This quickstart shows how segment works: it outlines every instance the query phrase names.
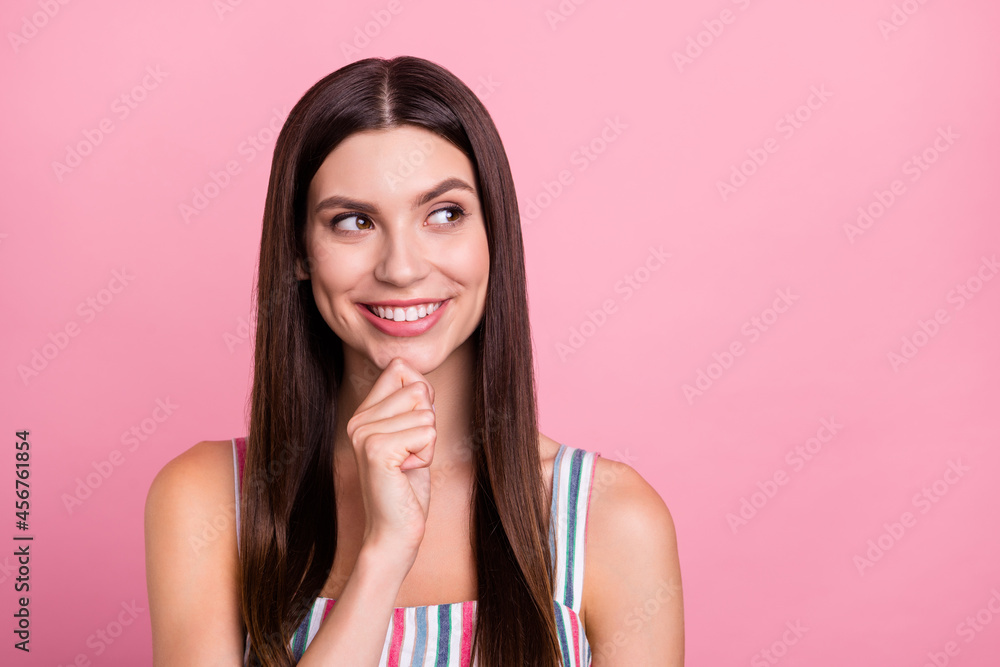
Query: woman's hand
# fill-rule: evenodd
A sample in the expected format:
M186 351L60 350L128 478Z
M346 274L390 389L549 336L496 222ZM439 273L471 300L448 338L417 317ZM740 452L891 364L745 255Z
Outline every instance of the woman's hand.
M430 499L430 469L436 438L435 414L433 410L434 390L424 377L402 359L396 358L390 362L347 424L347 433L353 445L366 517L364 545L397 553L401 551L409 555L412 562L423 538Z

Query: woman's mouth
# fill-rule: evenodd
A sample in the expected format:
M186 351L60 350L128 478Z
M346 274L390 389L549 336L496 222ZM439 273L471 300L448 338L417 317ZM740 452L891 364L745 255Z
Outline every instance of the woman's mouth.
M404 305L375 305L358 303L357 306L365 318L377 329L384 334L399 337L409 337L421 335L433 327L441 318L451 299L446 299L438 302L411 303Z
M374 314L379 317L386 320L398 322L410 322L419 320L424 318L431 314L441 306L443 302L429 302L406 307L394 306L378 306L365 304L367 309Z

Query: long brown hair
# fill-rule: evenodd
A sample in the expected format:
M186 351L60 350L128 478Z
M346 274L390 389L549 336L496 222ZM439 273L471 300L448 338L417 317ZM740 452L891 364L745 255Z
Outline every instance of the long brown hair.
M473 165L487 231L490 265L484 315L473 335L477 343L471 431L477 435L473 449L472 538L477 577L477 620L472 650L482 667L529 665L552 667L561 664L553 603L552 562L545 530L548 507L541 471L523 249L515 190L504 148L489 113L471 90L449 71L422 58L363 59L337 70L313 85L291 111L276 142L265 207L256 292L256 337L244 489L241 501L241 610L255 657L267 665L293 665L290 637L327 581L337 548L333 453L337 388L343 380L343 346L317 310L309 281L295 279L295 262L308 263L304 240L306 192L323 159L342 141L355 132L410 124L433 131L462 150Z

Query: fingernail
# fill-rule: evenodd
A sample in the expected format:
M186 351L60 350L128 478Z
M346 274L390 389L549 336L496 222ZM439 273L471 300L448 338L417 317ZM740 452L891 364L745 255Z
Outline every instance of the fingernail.
M436 414L436 412L433 402L432 404L432 412L433 410Z

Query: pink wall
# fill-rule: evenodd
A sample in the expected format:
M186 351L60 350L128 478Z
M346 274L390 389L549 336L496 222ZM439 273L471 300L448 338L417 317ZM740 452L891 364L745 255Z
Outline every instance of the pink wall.
M5 527L0 539L0 605L4 618L3 664L68 665L80 655L95 665L149 664L150 636L143 563L142 512L147 486L162 464L198 441L242 435L251 355L245 332L274 132L292 104L320 77L358 57L414 54L440 62L480 92L505 139L522 204L543 431L557 440L628 462L659 490L676 519L684 577L689 665L994 665L1000 652L998 329L1000 314L998 203L1000 8L993 2L726 0L655 4L576 0L492 3L380 0L368 3L212 1L159 3L14 0L3 4L3 197L0 201L0 272L3 282L3 433L31 430L31 654L15 652L10 627L14 608L13 447L3 457ZM65 503L96 469L108 474L80 503Z

